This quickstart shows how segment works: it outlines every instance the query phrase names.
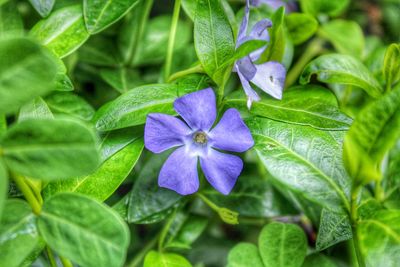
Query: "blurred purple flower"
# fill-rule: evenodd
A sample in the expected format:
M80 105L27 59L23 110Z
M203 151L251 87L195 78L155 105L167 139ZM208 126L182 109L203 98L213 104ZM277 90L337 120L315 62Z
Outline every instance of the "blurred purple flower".
M228 109L215 127L211 129L217 117L215 94L210 87L193 93L188 94L175 100L174 108L185 122L173 116L159 113L152 113L147 116L144 134L144 140L146 148L154 153L160 153L173 147L178 147L168 158L161 169L158 180L159 186L173 190L183 195L195 193L199 187L199 183L197 167L199 161L204 174L209 183L222 194L229 194L242 170L243 163L240 157L220 152L219 149L234 152L244 152L253 146L254 142L249 130L241 118L239 112L233 108Z
M282 98L282 93L286 75L286 69L281 63L272 61L257 65L255 63L265 50L267 46L261 48L240 59L235 62L234 71L238 72L238 75L248 99L247 105L249 110L253 101L259 101L260 97L251 86L250 82L256 85L262 90L275 98L280 99ZM250 9L249 8L249 0L246 0L245 14L241 23L236 44L236 48L237 48L248 40L262 40L269 41L269 34L267 29L272 26L272 22L268 19L261 20L255 24L247 36L247 30L248 26Z
M285 9L286 13L289 13L297 11L297 4L294 2L296 1L286 0L287 1L281 0L250 0L251 5L258 7L259 6L262 4L266 4L270 6L273 10L275 10L282 6L285 6Z

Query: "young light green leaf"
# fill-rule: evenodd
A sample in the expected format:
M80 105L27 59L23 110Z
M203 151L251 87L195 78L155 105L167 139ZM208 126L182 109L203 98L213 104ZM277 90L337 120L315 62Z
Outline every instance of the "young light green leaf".
M100 71L100 75L105 82L106 82L113 88L122 94L136 87L137 87L143 83L138 72L133 69L129 69L122 67L115 69L103 69Z
M67 69L64 63L61 59L58 59L57 62L57 69L58 71L56 77L56 85L55 90L60 91L70 91L74 90L74 86L72 82L67 73Z
M360 26L356 22L347 20L337 19L338 20L333 20L327 23L323 24L319 30L319 36L331 42L332 44L339 53L351 55L358 58L361 58L364 51L365 44L364 35L362 30Z
M295 45L298 45L306 41L315 34L318 28L318 21L312 16L308 14L300 13L291 13L285 17L285 22L289 33L292 40Z
M47 105L41 97L38 97L21 107L18 118L18 121L21 121L29 119L50 119L55 118Z
M58 10L52 13L49 17L38 22L31 30L30 34L37 39L61 58L65 57L73 52L77 49L88 39L89 35L84 24L81 5L75 5L73 6L69 6Z
M317 17L320 15L326 14L333 17L338 16L343 13L345 9L346 9L350 2L350 0L337 0L333 1L319 0L300 0L300 5L303 12L311 14Z
M286 190L292 191L315 203L335 210L348 209L349 205L348 197L350 188L350 180L342 164L342 142L344 133L339 131L330 132L317 130L309 127L283 123L264 118L253 118L246 121L255 141L255 150L261 161L272 176L273 181Z
M45 201L37 223L41 235L48 245L60 255L65 257L82 266L94 267L105 266L123 266L125 259L130 237L128 227L120 217L111 208L83 195L72 193L60 193Z
M57 70L57 62L53 55L47 50L32 40L25 38L8 38L0 40L0 113L10 113L14 111L25 103L34 98L45 94L54 89Z
M346 213L339 213L325 209L323 209L321 213L321 217L319 229L316 244L316 249L320 251L332 246L338 243L352 238L352 231L350 219Z
M305 260L302 266L303 267L338 267L338 264L328 257L321 254L313 253L315 254L308 255Z
M55 0L29 0L29 1L37 12L43 17L47 17L50 13L55 3Z
M348 130L352 122L350 118L340 111L337 100L334 94L329 90L320 86L307 85L305 86L298 86L292 87L285 91L282 101L264 97L261 101L252 103L252 108L248 111L247 106L247 99L242 92L233 94L227 97L225 101L226 106L238 109L244 113L249 112L253 115L267 117L276 120L293 124L306 125L317 129L330 130Z
M27 203L21 200L11 199L6 201L4 212L8 216L3 216L0 226L0 266L15 267L26 266L30 266L33 260L29 262L28 259L29 255L39 249L40 251L44 246L43 240L41 241L37 230L35 221L36 219L31 209Z
M192 266L189 261L184 258L184 257L177 254L169 253L162 253L154 251L150 251L146 256L144 260L144 264L143 267L155 267L153 266L162 267L192 267Z
M194 25L194 38L196 53L205 71L217 84L221 84L226 79L225 75L226 69L222 70L219 68L234 54L235 46L233 32L226 15L218 0L199 0L197 3Z
M106 28L117 21L121 18L132 8L140 1L136 0L109 0L105 1L91 0L84 0L83 3L84 10L83 11L85 20L86 28L90 34L94 34L99 32Z
M274 222L264 227L259 237L259 249L261 257L265 266L282 267L301 267L307 252L307 242L306 237L303 231L299 226L292 224L287 224Z
M11 1L2 5L0 5L0 39L1 37L5 37L8 35L17 36L21 36L23 33L23 22L21 16L18 11L17 7L17 3L15 1Z
M334 54L328 54L319 57L308 64L304 69L299 80L301 84L306 84L310 82L311 76L315 74L320 82L353 85L362 88L372 97L376 98L382 95L383 90L379 83L365 66L360 61L353 57L348 55Z
M387 84L387 86L390 86L400 80L400 44L392 44L387 48L384 59L383 74Z
M94 115L95 111L93 107L84 99L77 95L72 93L62 92L57 92L52 94L51 94L45 98L47 104L54 113L67 114L82 120L91 120Z
M228 255L228 260L227 267L264 267L262 260L257 247L253 244L249 243L240 243L231 249Z
M3 153L5 162L10 169L15 172L30 177L48 180L71 178L88 174L97 168L99 161L99 156L97 146L97 139L93 131L81 122L70 119L28 119L21 122L14 124L6 133L1 141L3 149Z
M358 114L346 136L344 146L344 156L346 168L350 175L354 178L356 182L362 182L366 183L375 179L380 179L380 174L378 167L383 159L384 155L391 149L399 137L400 131L400 86L397 86L394 90L386 94L368 105Z

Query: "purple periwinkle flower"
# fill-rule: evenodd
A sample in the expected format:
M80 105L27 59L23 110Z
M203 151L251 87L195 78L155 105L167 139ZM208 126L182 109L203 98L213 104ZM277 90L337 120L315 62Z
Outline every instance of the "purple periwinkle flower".
M247 105L249 110L253 101L258 101L261 99L252 87L250 83L255 85L268 94L277 99L281 99L286 75L286 69L281 63L272 61L260 64L255 64L267 46L261 48L238 60L235 63L234 69L238 74L240 80L248 99ZM236 45L236 49L245 42L251 40L262 40L269 41L269 34L267 29L272 26L272 22L268 19L261 20L255 24L247 36L247 30L248 26L250 9L249 8L249 0L246 0L245 14L240 26Z
M273 10L275 10L282 6L285 6L285 9L286 13L296 12L298 10L296 1L294 0L250 0L251 5L258 7L259 6L262 4L266 4L270 6Z
M199 161L205 177L212 186L224 195L229 194L242 170L244 164L239 156L219 152L223 150L234 152L244 152L253 146L254 142L249 130L241 118L239 112L233 108L228 109L224 114L216 126L212 128L217 116L215 95L211 87L177 98L174 103L174 110L183 118L184 122L174 116L157 113L151 113L147 117L144 134L145 147L154 153L160 153L174 147L178 147L168 158L162 167L158 179L159 186L173 190L182 195L194 194L199 188L199 182L197 166Z

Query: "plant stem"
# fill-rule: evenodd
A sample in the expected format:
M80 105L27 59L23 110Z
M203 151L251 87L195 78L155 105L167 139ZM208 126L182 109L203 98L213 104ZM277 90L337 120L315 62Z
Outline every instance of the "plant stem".
M26 182L24 177L16 174L13 174L13 178L16 184L23 194L25 198L31 207L34 213L34 214L38 215L39 214L41 210L41 206L39 202L32 191L28 184Z
M173 15L172 20L169 37L167 52L166 63L165 61L164 77L164 81L167 81L170 75L171 71L171 67L174 49L175 40L178 23L179 17L180 12L181 0L175 0Z
M351 210L350 215L352 223L353 242L355 251L356 252L357 260L359 267L364 267L366 266L360 249L359 240L357 229L358 214L357 211L357 199L362 187L359 185L352 189L351 198Z
M130 263L128 263L127 267L134 267L139 266L139 265L147 253L149 251L154 247L155 247L159 238L159 235L155 235L157 236L154 238L135 256Z
M375 198L378 202L382 202L385 198L384 191L383 192L381 181L377 181L375 184L375 187L374 192Z
M204 71L201 65L200 64L192 67L175 73L171 75L167 81L167 82L171 82L179 78L190 74L197 73L204 73Z
M161 232L160 231L160 236L158 242L158 249L161 253L162 252L163 246L163 244L168 233L168 231L175 218L176 212L177 211L176 208L172 214L171 214L163 228Z
M202 194L200 193L195 194L200 197L202 200L204 202L213 210L217 212L219 212L220 208L219 206L218 206L209 199Z
M54 255L50 248L51 247L46 246L46 252L51 266L53 267L57 267L56 260L55 261Z
M64 267L73 267L73 264L67 259L61 256L59 256L60 259Z
M308 64L310 60L323 51L323 46L322 48L323 41L317 38L312 41L307 47L305 51L300 57L296 63L291 69L288 73L286 77L285 88L289 87L294 84L300 75L306 65L307 64Z

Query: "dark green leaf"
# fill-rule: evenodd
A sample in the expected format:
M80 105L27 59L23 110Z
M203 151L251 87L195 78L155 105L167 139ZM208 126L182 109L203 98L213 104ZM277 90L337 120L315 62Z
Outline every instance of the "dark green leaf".
M97 35L91 37L78 51L80 61L93 65L97 66L116 67L118 66L120 61L119 57L118 52L112 40L101 35Z
M286 42L285 34L284 29L284 25L285 11L284 7L280 7L279 9L275 11L271 18L274 27L269 28L270 39L270 43L268 44L267 48L263 53L260 58L261 62L271 61L275 61L282 62L284 58Z
M142 84L144 82L142 82L138 72L137 71L133 69L129 69L121 67L122 68L112 69L102 69L100 72L101 77L112 87L116 90L121 93L124 93Z
M228 262L227 267L264 267L262 260L257 247L253 244L249 243L240 243L231 249L228 255Z
M61 255L82 266L94 267L107 266L123 266L125 259L130 237L128 228L122 219L109 207L82 195L71 193L60 193L45 201L42 211L38 219L38 227L41 235L49 246Z
M300 2L301 8L303 12L311 14L317 17L317 16L325 14L332 16L337 16L341 14L346 9L350 2L350 0L337 0L333 1L319 0L300 0Z
M54 5L55 1L56 0L29 0L32 5L37 12L43 17L45 17L49 15Z
M169 253L162 253L154 251L150 251L146 256L145 258L143 267L155 267L153 266L162 267L190 267L192 266L189 261L188 261L183 257L177 254Z
M29 119L50 119L54 118L54 117L49 108L42 98L38 97L21 107L20 112L18 117L18 121L21 121Z
M316 253L307 256L302 266L303 267L338 267L338 265L331 259L327 257L322 254L316 254Z
M0 113L9 113L14 111L19 107L30 100L38 96L43 95L54 89L57 67L56 60L51 53L31 40L26 38L9 38L0 40Z
M8 187L8 175L7 170L4 164L2 159L0 159L0 221L1 221L4 204L7 197ZM0 149L1 151L1 147Z
M328 83L352 85L362 88L371 96L376 98L380 96L383 91L380 85L370 72L360 61L353 57L347 55L335 54L327 54L319 57L308 64L303 71L300 78L300 83L305 84L309 83L312 75L317 75L317 79L322 82Z
M93 107L84 99L75 94L71 93L63 92L58 92L50 95L45 98L47 104L54 113L57 113L70 115L79 119L86 120L90 120L94 115L95 111Z
M4 159L7 166L15 172L30 177L52 180L53 179L62 179L80 176L90 173L95 170L98 165L99 158L96 141L96 137L92 130L78 121L67 119L27 119L12 126L7 132L2 141L2 146L4 150Z
M383 74L385 79L388 86L390 86L400 80L400 44L391 44L387 49L385 54L383 70Z
M3 37L9 35L18 35L18 36L23 34L23 22L21 16L18 11L17 7L17 3L15 1L11 1L0 6L0 37Z
M37 39L51 50L58 56L61 58L70 54L80 47L88 38L89 36L84 24L82 12L82 7L78 4L73 6L69 6L58 10L52 13L49 17L38 22L31 30L31 35Z
M307 14L299 13L291 13L285 17L285 22L291 38L294 44L297 45L303 43L315 34L318 28L318 21L312 16Z

